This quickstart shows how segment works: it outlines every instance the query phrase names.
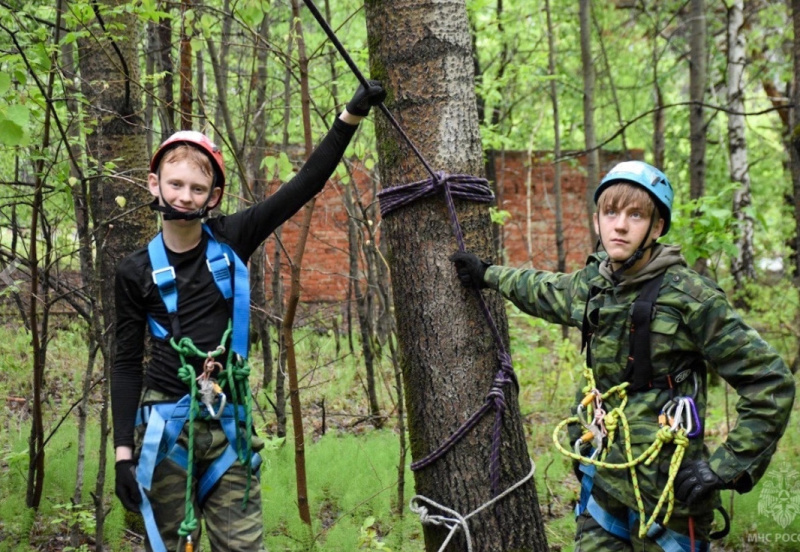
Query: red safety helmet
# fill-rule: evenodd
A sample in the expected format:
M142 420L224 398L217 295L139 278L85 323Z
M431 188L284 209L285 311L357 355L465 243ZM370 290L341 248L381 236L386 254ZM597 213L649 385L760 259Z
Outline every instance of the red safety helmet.
M214 177L213 186L220 188L221 192L218 201L213 205L207 205L209 210L215 208L221 200L225 186L225 167L221 149L204 134L197 131L183 130L175 133L168 138L161 144L152 157L150 165L150 172L156 173L163 157L170 149L182 145L190 145L199 149L205 153L211 161L214 172Z

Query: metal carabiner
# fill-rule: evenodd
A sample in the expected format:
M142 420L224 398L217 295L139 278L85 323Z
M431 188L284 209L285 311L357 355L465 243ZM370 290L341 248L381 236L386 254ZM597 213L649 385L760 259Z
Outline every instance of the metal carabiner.
M659 427L670 426L672 425L672 421L670 417L671 413L674 409L676 401L673 397L667 401L663 406L658 416Z
M692 430L687 430L687 437L691 438L695 438L701 435L703 430L702 423L699 416L694 398L690 397L684 397L685 400L690 413L689 419L692 420L694 426Z
M602 401L600 392L596 389L592 389L589 393L587 393L576 409L576 416L583 427L588 430L591 430L591 426L595 424L596 415L593 415L593 418L590 422L588 415L588 406L593 404L593 411L600 407L601 411Z
M587 428L588 430L579 438L575 442L573 447L576 454L583 457L581 449L584 444L591 442L593 447L589 460L595 460L603 448L603 435L601 431L597 426L592 425Z
M226 405L227 399L220 386L213 380L205 378L200 381L200 389L201 401L207 410L211 418L217 420L219 419ZM214 403L219 401L219 406L215 411L214 407Z

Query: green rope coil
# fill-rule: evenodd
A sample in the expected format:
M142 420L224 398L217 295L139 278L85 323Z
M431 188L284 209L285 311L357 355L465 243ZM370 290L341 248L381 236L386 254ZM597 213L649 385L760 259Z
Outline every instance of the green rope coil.
M252 475L252 396L249 384L250 367L245 359L228 350L225 368L219 372L219 386L223 389L227 386L231 394L236 432L235 450L239 461L246 467L247 481L241 507L245 509L249 499ZM232 331L231 320L223 334L219 348L209 352L200 351L189 337L184 337L177 341L173 338L170 343L179 356L181 364L177 372L180 380L189 387L191 400L189 410L187 451L188 457L185 505L185 517L179 529L179 536L186 537L198 528L198 524L192 499L192 488L194 465L194 423L200 413L200 403L195 368L187 361L187 357L210 358L216 359L226 351L223 344L227 343ZM240 427L239 410L235 405L243 405L245 412L244 428Z

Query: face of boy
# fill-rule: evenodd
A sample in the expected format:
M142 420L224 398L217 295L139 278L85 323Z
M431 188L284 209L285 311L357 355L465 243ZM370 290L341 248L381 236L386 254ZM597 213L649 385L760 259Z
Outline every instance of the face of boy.
M181 160L176 162L162 163L159 175L150 172L148 179L150 193L157 198L161 204L165 203L182 212L193 212L203 207L208 200L210 205L214 205L222 192L217 186L212 189L213 177L205 174L196 164L188 160Z
M660 236L665 221L660 218L649 233L651 213L647 210L636 206L613 208L607 206L594 215L595 230L601 238L603 247L608 254L612 262L620 263L625 261L631 257L640 245L648 245ZM649 258L648 249L644 258ZM647 242L642 243L647 235Z

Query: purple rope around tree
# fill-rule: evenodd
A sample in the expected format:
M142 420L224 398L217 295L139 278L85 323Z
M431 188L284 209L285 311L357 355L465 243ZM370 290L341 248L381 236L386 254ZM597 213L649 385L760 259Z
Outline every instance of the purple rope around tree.
M384 218L393 211L418 199L435 195L444 191L452 224L460 250L465 251L463 235L456 213L453 198L486 203L493 201L494 197L485 179L466 175L448 175L442 172L434 172L430 165L385 105L381 103L378 107L420 161L430 175L429 179L412 184L397 186L384 190L378 194L381 205L381 213ZM424 458L410 465L412 470L421 469L439 458L464 436L490 408L495 408L495 420L492 438L492 451L490 459L490 468L492 492L495 497L499 493L501 433L503 416L506 407L503 389L509 382L518 387L510 356L506 351L499 331L480 291L476 287L474 291L489 326L497 346L500 366L483 406L437 449ZM364 87L368 87L368 82L317 8L312 0L304 0L304 2L356 77Z
M423 458L411 464L411 469L415 471L424 468L439 459L467 434L490 409L494 409L495 413L490 461L491 490L494 497L499 493L500 475L500 457L503 415L506 409L505 395L503 389L509 382L518 386L510 355L506 352L500 332L480 290L476 287L474 293L496 343L498 360L500 365L483 405L436 449ZM494 197L485 179L467 175L450 175L438 171L434 177L410 184L397 186L383 190L378 194L382 217L386 217L394 211L419 199L438 195L443 192L445 197L451 222L460 250L465 251L463 234L456 212L454 198L487 203L493 201Z

